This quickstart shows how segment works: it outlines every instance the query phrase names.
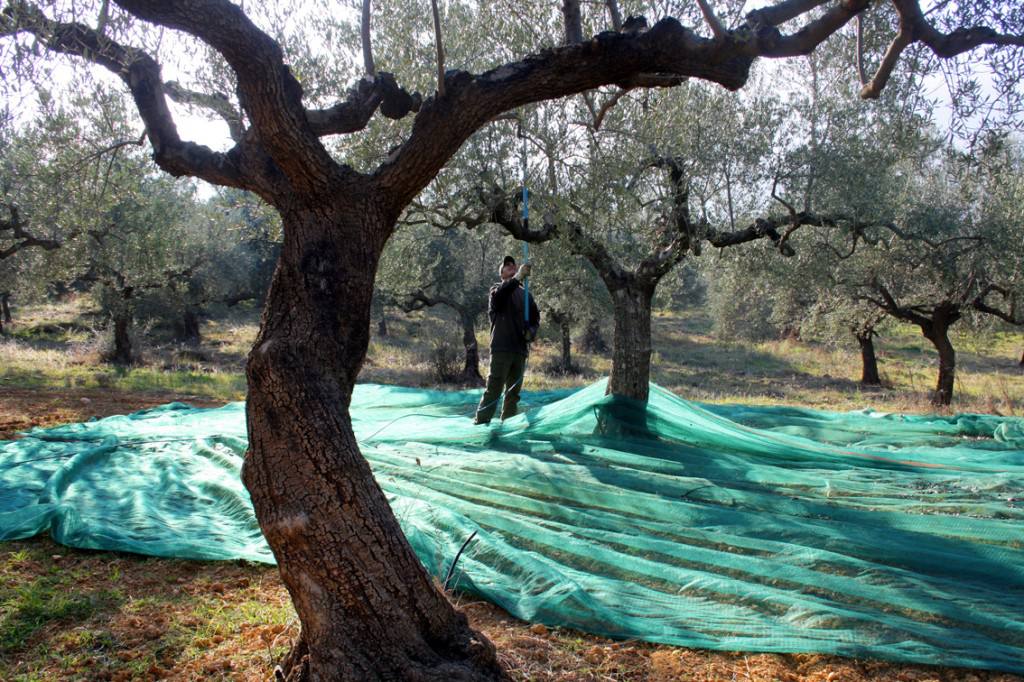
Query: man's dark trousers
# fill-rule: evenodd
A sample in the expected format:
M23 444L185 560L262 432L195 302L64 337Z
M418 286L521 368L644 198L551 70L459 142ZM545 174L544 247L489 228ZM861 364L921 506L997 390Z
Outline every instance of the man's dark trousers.
M497 351L492 353L490 370L485 392L478 407L475 420L477 424L487 423L492 419L503 391L505 391L501 414L501 420L517 415L523 376L525 371L526 356L518 353Z

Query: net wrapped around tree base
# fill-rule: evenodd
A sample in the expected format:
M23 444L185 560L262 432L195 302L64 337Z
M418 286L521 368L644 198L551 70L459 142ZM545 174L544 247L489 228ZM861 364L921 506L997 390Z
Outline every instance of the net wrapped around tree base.
M525 394L526 415L488 426L474 426L469 417L480 391L444 392L375 385L358 386L350 412L361 446L420 559L432 574L443 577L460 545L474 531L479 532L456 565L451 584L494 602L520 618L604 635L720 650L824 653L1024 672L1024 420L976 415L933 417L694 404L652 385L648 405L605 396L604 381L578 391ZM20 440L0 444L0 539L26 538L47 530L64 545L175 557L273 562L238 476L246 443L243 403L201 410L180 404L79 424L31 431Z

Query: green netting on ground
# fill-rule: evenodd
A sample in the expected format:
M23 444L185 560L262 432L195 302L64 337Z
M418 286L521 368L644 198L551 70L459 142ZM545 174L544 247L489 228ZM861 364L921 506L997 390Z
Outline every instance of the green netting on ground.
M457 565L453 582L525 619L613 636L724 650L817 652L1024 672L1024 420L984 416L928 417L692 404L654 386L648 406L607 398L603 382L580 391L525 395L530 412L501 424L474 427L468 417L480 392L451 393L371 385L358 387L351 410L362 448L427 570L442 576L465 538L479 530ZM24 439L0 445L0 539L23 538L49 529L56 541L79 547L112 549L164 556L271 561L238 475L245 444L244 406L200 410L179 404L83 424L31 431Z

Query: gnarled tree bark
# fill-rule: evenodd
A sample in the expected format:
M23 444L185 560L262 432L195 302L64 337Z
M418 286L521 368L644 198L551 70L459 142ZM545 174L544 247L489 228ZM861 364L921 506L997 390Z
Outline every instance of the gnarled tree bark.
M395 218L373 193L354 186L342 194L343 200L325 198L311 205L284 209L285 245L274 276L262 325L247 365L249 388L247 410L250 447L242 475L302 624L298 657L288 674L297 679L348 680L409 679L434 680L505 679L491 644L467 625L428 576L406 540L355 439L348 410L355 382L368 347L373 280L383 244L380 234L388 232Z

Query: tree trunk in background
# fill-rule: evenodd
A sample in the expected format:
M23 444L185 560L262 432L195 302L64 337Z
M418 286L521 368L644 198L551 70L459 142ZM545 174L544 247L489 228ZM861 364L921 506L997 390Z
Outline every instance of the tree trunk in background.
M507 680L490 642L472 629L438 589L413 552L357 444L349 413L350 397L368 348L374 276L386 233L396 220L377 205L375 192L359 193L358 188L345 192L346 203L325 198L282 208L285 239L256 341L247 361L249 447L242 473L262 529L273 552L302 624L300 637L284 665L288 679L347 680Z
M573 367L572 363L571 348L571 323L568 315L563 315L559 321L561 333L561 365L565 372L571 371Z
M384 338L388 336L388 329L387 325L386 316L382 314L379 320L378 319L377 333L379 337Z
M128 312L119 312L114 315L113 320L114 329L113 340L114 346L109 358L110 362L118 365L127 366L131 365L133 360L131 337L130 332L132 319L132 315Z
M480 369L479 352L475 327L476 316L460 310L459 315L463 331L464 365L460 379L465 382L480 385L484 384Z
M614 313L614 332L612 369L608 387L609 394L646 401L649 394L651 347L651 322L652 302L655 286L631 282L611 291Z
M196 308L189 306L184 309L181 319L177 325L176 334L177 340L181 341L191 346L198 346L201 341L200 319L198 311Z
M947 306L937 306L929 325L922 325L922 333L935 347L939 356L939 368L936 389L933 399L934 405L947 406L951 404L954 388L956 365L956 356L955 351L948 337L948 330L960 317L959 311L952 304Z
M854 334L860 347L862 362L862 376L860 382L865 385L871 385L876 386L881 384L878 368L877 359L873 342L874 331L867 331Z
M587 322L583 333L579 341L578 347L582 350L593 353L606 353L609 349L607 344L602 335L599 322L596 318L591 318Z
M12 318L9 305L10 292L0 292L0 313L2 313L2 321L8 323L12 322Z

